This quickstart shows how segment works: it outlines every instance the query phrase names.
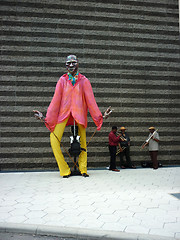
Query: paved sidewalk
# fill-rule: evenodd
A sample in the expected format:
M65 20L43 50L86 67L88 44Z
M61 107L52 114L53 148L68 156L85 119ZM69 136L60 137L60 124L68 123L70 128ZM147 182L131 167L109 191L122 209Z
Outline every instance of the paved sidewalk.
M98 238L105 239L164 239L180 239L180 200L171 194L180 193L180 167L166 167L156 170L139 168L137 169L124 169L119 172L114 172L106 170L89 170L90 178L85 178L78 176L74 176L67 179L60 177L59 172L30 172L0 173L0 231L21 231L39 234L65 235L85 237L92 239Z

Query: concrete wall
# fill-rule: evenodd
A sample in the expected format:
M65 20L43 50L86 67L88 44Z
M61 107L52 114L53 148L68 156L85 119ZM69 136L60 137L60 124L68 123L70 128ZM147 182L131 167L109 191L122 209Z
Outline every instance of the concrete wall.
M159 156L159 160L166 164L180 163L179 134L179 108L180 70L178 8L178 0L119 0L103 1L95 0L89 1L79 0L75 1L37 0L2 0L0 9L1 13L1 86L0 95L1 107L0 111L1 117L0 123L1 131L1 158L0 163L1 169L18 168L57 168L56 162L52 153L49 141L49 133L42 123L38 122L33 116L33 109L38 109L45 114L54 92L56 83L61 75L66 72L64 61L67 55L72 53L77 55L80 60L80 72L88 77L92 84L93 89L99 108L103 112L110 104L114 110L111 118L104 122L102 130L96 134L88 148L88 166L107 166L109 162L108 137L112 125L123 126L127 127L132 141L131 154L133 161L137 163L142 160L149 160L148 149L141 151L140 147L147 137L149 126L154 126L159 129L161 139ZM62 142L68 150L69 144L70 128L66 128ZM87 142L95 129L95 126L90 117L87 132Z

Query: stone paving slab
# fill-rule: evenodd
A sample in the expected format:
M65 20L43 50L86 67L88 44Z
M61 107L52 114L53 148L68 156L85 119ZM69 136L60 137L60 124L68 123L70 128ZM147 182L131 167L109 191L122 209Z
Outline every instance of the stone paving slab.
M1 228L4 223L6 227L11 224L20 224L20 228L33 226L37 229L54 229L64 229L68 230L73 229L73 233L82 233L87 230L88 234L99 231L101 237L110 233L120 237L120 234L124 234L130 238L131 234L137 237L141 235L148 236L148 238L156 236L157 239L161 237L171 239L180 239L180 203L179 199L170 194L180 193L180 167L169 167L156 170L139 168L137 169L124 169L119 172L114 172L106 170L89 170L90 178L85 178L78 176L74 176L67 179L60 177L59 172L18 172L0 173L0 180L1 184L0 195L0 218Z

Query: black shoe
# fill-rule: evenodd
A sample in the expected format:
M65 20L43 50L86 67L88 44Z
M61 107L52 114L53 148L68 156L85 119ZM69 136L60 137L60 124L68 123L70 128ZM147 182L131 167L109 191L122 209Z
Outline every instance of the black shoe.
M66 175L64 176L62 177L64 178L68 178L72 175Z
M89 177L89 175L85 173L83 173L82 176L85 177Z
M135 169L137 168L133 165L129 168Z
M122 165L121 167L122 169L126 169L126 167Z

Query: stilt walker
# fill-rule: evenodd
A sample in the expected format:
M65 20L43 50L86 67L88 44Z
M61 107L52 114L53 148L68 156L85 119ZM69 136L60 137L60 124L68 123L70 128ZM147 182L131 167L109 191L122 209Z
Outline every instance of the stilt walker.
M47 110L46 117L44 118L42 113L36 110L34 112L36 117L44 122L47 128L51 131L50 138L51 146L60 171L60 175L66 178L71 176L71 171L68 164L65 160L60 147L63 134L66 126L71 125L78 126L78 134L80 138L80 144L81 149L78 160L79 170L80 174L84 177L88 177L87 170L87 150L86 137L87 119L87 115L88 109L98 131L101 129L103 122L103 118L107 118L112 111L111 111L110 107L107 109L103 116L100 111L97 105L90 82L86 77L78 72L79 63L77 57L74 55L69 55L66 60L66 67L68 72L62 76L57 83L54 95L50 104ZM75 131L72 137L76 138ZM79 139L75 139L78 141Z

